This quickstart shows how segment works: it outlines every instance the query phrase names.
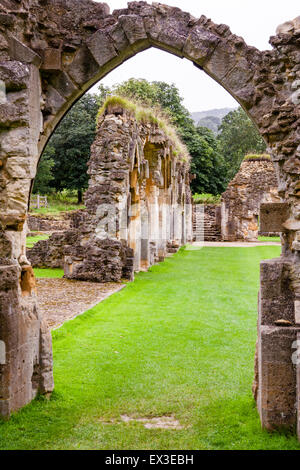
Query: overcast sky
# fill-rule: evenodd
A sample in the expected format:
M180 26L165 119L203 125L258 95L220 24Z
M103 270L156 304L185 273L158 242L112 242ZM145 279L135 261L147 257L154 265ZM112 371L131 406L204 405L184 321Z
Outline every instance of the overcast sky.
M166 52L152 48L138 54L123 64L102 80L103 84L108 86L132 78L145 78L150 81L157 80L165 81L169 83L175 83L184 99L184 104L191 112L207 110L213 108L236 107L237 103L226 91L203 72L193 66L191 62L185 59L180 59ZM171 0L167 0L160 3L176 6L191 13L194 17L199 17L203 14L210 18L216 23L224 23L230 26L232 32L243 37L248 44L263 50L272 47L268 44L269 36L274 35L277 26L300 15L300 0L294 0ZM127 0L110 0L106 2L112 10L127 7Z

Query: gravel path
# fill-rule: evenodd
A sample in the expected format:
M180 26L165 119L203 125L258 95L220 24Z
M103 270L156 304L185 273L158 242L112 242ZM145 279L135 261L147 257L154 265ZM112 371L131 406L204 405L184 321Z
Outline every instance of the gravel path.
M103 283L84 282L62 279L37 279L37 289L40 309L44 317L47 318L48 324L51 329L59 327L66 321L76 317L87 310L111 295L125 287L125 284L113 283Z

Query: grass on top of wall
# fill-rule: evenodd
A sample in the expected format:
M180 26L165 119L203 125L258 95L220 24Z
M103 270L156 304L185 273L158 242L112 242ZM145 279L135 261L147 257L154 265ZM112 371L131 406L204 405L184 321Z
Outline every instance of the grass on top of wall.
M112 96L108 96L102 106L99 110L97 118L97 122L99 122L101 118L105 113L109 107L118 106L126 110L134 116L138 122L149 123L159 127L163 131L173 144L173 156L185 162L189 162L191 158L187 148L179 136L175 127L169 122L168 118L158 104L156 107L148 107L136 101L131 100L124 96L114 95Z
M274 237L262 236L258 236L258 241L267 242L281 242L281 241L280 237Z
M269 434L261 429L259 418L251 392L257 316L257 294L259 282L259 264L262 259L280 256L280 248L272 245L246 248L206 248L192 251L182 250L176 255L146 272L137 274L135 281L81 316L67 323L53 334L55 391L50 401L40 398L12 417L10 422L0 422L0 449L300 449L296 437L277 433ZM146 429L140 421L122 422L121 415L133 417L175 416L184 428L179 430Z

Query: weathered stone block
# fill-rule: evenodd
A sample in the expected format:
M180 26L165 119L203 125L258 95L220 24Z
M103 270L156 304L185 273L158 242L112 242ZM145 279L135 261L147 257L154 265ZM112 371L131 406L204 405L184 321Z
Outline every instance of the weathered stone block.
M11 178L31 179L35 177L36 171L36 162L22 157L10 157L7 161L5 166L7 171Z
M207 61L220 40L216 35L200 26L195 26L189 36L185 44L183 52L189 58L195 61L200 65L202 65Z
M59 111L66 101L64 97L60 95L60 94L54 87L50 86L49 85L46 96L45 111L49 112L51 114L55 114Z
M230 42L225 42L223 39L217 46L209 60L206 63L204 68L210 76L219 80L221 82L231 70L237 65L238 61L236 51L233 46Z
M16 179L8 182L6 189L7 199L7 210L19 211L23 214L25 214L27 210L27 205L29 192L31 184L31 179Z
M62 97L67 98L68 98L74 94L78 89L67 74L64 72L59 72L61 73L54 74L51 78L51 84Z
M133 44L138 41L147 39L147 34L145 30L143 19L139 16L135 15L120 15L119 18L119 22L124 30L130 44Z
M112 42L108 36L103 31L99 30L87 41L87 45L93 56L99 65L101 67L118 55Z
M30 153L30 134L28 128L18 128L12 129L1 133L1 145L0 154L1 158L12 157L29 157Z
M18 39L12 36L9 36L8 39L9 47L9 51L11 58L18 61L27 63L31 63L37 66L41 66L42 60L40 56L27 46L19 41Z
M20 90L28 87L29 80L30 74L29 66L20 62L16 61L11 61L9 62L4 62L0 63L0 78L5 84L7 92Z
M121 52L125 50L130 44L128 39L120 23L117 23L111 27L108 32L109 37L112 39L115 49L119 52Z
M237 92L247 86L248 82L253 78L254 72L253 68L250 66L252 65L249 61L242 57L237 63L233 69L227 74L223 81L223 82L226 87L234 92Z
M261 232L283 232L283 224L289 217L289 205L286 203L264 203L260 205L260 228Z
M68 68L68 72L72 79L79 85L83 85L95 76L99 70L99 65L96 61L94 57L87 46L88 45L84 45L78 50L72 63Z
M292 430L296 427L296 370L293 361L293 349L297 335L298 330L294 328L260 326L259 331L259 351L258 355L259 363L259 383L258 406L263 427L269 430L287 429Z
M43 52L43 60L41 65L41 69L47 71L51 72L52 71L61 71L62 69L61 49L50 48L46 48Z

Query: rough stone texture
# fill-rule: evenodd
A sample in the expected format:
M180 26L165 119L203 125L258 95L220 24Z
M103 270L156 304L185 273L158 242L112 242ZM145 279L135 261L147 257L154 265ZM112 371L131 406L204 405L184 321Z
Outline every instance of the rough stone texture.
M29 231L47 232L56 231L64 231L69 229L78 228L80 222L84 212L83 210L74 211L66 212L57 216L41 216L30 214L27 219L27 223Z
M117 106L109 108L99 122L95 141L92 147L91 158L88 164L90 177L88 190L85 194L86 209L76 231L52 235L48 241L38 243L27 253L33 266L62 266L65 259L65 276L70 279L101 282L119 281L123 278L132 280L134 271L147 270L154 262L162 261L168 252L176 252L180 245L192 239L192 223L189 163L181 160L182 155L175 156L172 149L173 142L156 124L137 122L135 115Z
M289 217L283 237L283 260L291 263L290 273L295 298L300 297L300 201L300 55L299 42L300 38L299 17L280 26L271 40L272 50L260 51L247 45L242 38L232 34L228 26L215 24L204 16L197 19L177 8L155 3L150 5L145 2L130 2L127 8L110 13L108 5L85 0L2 0L0 8L0 79L5 82L8 100L0 105L0 257L1 277L0 340L5 342L7 354L6 364L1 366L1 413L7 415L32 399L32 383L39 385L41 390L51 390L51 364L44 354L37 354L41 344L44 349L51 348L37 312L34 291L23 297L19 279L22 267L28 265L25 253L25 224L29 195L39 156L55 126L77 98L100 79L133 55L150 47L156 47L190 60L224 87L242 106L256 125L269 147L268 151L272 156L279 182L279 195L289 206ZM268 396L268 413L261 413L263 426L270 428L278 425L278 415L295 391L295 382L284 383L277 367L278 383L282 384L282 402L268 391L262 366L258 369L258 393L263 404ZM260 364L265 364L265 356L272 347L271 334L261 332ZM291 419L296 419L290 411L286 414L282 411L282 426L290 427ZM285 338L285 327L277 327L276 334ZM115 241L115 250L121 255L120 241ZM286 346L278 340L276 344Z
M33 248L27 250L26 254L28 259L33 267L44 268L48 267L53 268L64 268L64 263L65 251L68 246L74 244L78 238L78 234L77 230L67 230L61 232L53 233L49 239L40 241L33 246Z
M265 233L271 233L282 232L285 230L284 226L285 222L289 219L289 208L288 204L279 202L277 203L260 203L260 214L259 218L260 222L260 232Z
M226 241L235 241L239 240L252 241L257 240L259 228L259 218L260 204L280 201L277 188L278 185L274 168L272 161L263 159L244 160L241 165L240 170L229 184L227 189L222 195L222 207L221 212L222 224L222 239Z

